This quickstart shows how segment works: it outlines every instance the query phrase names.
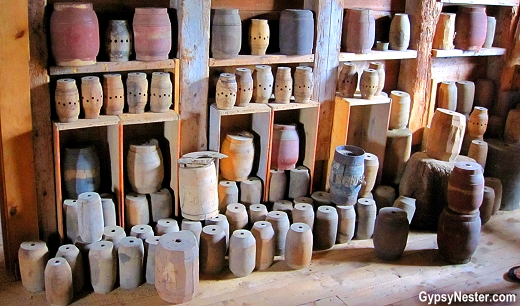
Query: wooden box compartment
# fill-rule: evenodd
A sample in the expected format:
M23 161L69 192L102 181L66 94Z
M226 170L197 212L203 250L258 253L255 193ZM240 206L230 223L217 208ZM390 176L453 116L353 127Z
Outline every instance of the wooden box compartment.
M238 9L240 17L242 21L242 32L241 49L238 58L228 59L220 59L210 58L209 63L210 66L220 66L254 64L268 64L294 62L313 62L313 55L283 55L279 54L279 22L281 10L290 9L303 9L304 5L304 0L288 1L267 1L263 0L257 1L253 4L249 1L211 0L211 17L213 17L213 9ZM270 35L269 44L265 55L250 55L251 51L249 44L249 30L251 23L251 19L264 19L268 20ZM211 30L212 22L210 25L210 41L211 39Z
M62 154L66 147L84 144L94 144L100 163L100 177L101 179L99 193L110 193L114 196L119 223L121 225L121 206L122 200L121 193L122 187L119 174L121 170L119 146L120 148L119 133L119 118L116 116L103 116L96 120L95 124L90 120L81 120L76 123L53 123L55 172L57 221L59 234L62 239L65 237L64 213L62 205L64 200L68 198L65 192L64 183L65 179L63 171L64 166Z
M317 141L317 137L319 114L319 103L315 102L309 103L295 103L283 104L271 103L267 104L273 109L273 124L296 124L296 128L298 132L300 142L299 153L299 157L296 166L304 166L309 169L310 181L309 194L312 193L315 163ZM270 159L267 172L268 174L265 191L266 199L268 196L270 177ZM272 147L272 136L269 146L270 150ZM273 127L271 127L271 136L273 133Z
M119 116L122 128L121 133L121 169L122 195L123 199L132 190L129 184L127 170L127 158L130 145L135 142L139 143L153 139L158 140L163 159L164 171L164 178L162 184L162 188L168 188L172 196L175 214L177 217L179 210L177 201L178 191L178 166L177 162L179 157L179 117L172 109L168 112L164 113L124 114ZM122 222L124 225L124 210L122 210Z
M98 63L92 66L107 65L112 65L117 63L109 62L108 56L105 51L105 32L108 26L110 20L127 20L130 32L133 34L132 24L135 8L146 7L155 7L168 8L168 13L171 25L172 33L172 41L171 50L168 56L171 59L176 56L178 47L178 29L176 11L170 8L170 1L164 0L132 0L128 1L120 0L89 0L88 2L92 4L98 20L100 40L100 47L97 59ZM66 0L49 0L47 3L46 13L49 17L54 9L52 4L62 2L71 2ZM130 56L130 62L116 64L123 64L136 62L134 48ZM51 66L54 65L54 60L50 55ZM52 67L57 69L66 67ZM49 41L48 50L51 50Z
M467 5L486 5L486 16L494 16L496 19L496 29L494 42L491 48L483 48L479 51L467 51L459 49L444 50L440 49L432 49L432 56L434 58L465 57L480 56L501 56L506 54L506 48L507 43L504 39L504 33L500 30L509 24L508 11L511 11L511 6L518 6L518 0L499 0L495 1L483 0L472 1L456 0L439 0L443 5L442 11L448 13L457 13L460 6Z
M253 168L250 176L256 176L261 179L265 188L268 177L269 169L272 117L271 109L265 104L250 103L247 107L235 107L230 110L223 110L217 109L215 104L210 105L209 120L209 150L220 152L221 145L228 133L247 131L251 132L254 136L255 155L253 164ZM219 168L217 163L217 174Z
M405 1L379 1L343 0L342 2L343 10L343 18L346 16L346 9L361 8L372 9L375 20L375 41L379 41L388 42L389 40L389 30L393 14L405 12ZM342 46L339 56L339 61L371 61L380 60L403 59L411 59L417 57L417 51L411 49L402 51L394 50L380 51L375 49L376 46L374 41L373 49L368 54L359 54L347 52L346 53ZM342 32L342 27L338 30L340 37ZM409 45L412 46L412 41ZM342 20L341 26L343 23L343 19Z
M387 135L390 113L391 99L385 96L376 97L374 100L361 99L359 94L356 94L354 98L344 98L336 96L334 109L334 113L330 149L330 154L326 182L327 186L336 147L347 144L357 146L361 148L366 152L374 154L379 158L379 167L376 185L380 183L384 159Z

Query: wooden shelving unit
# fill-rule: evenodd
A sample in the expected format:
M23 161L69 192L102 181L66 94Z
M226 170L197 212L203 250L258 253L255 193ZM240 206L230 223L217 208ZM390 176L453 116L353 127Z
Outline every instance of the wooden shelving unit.
M162 124L162 131L160 135L155 135L160 139L164 139L163 143L168 143L168 148L162 147L161 151L170 153L166 157L167 161L166 165L171 166L164 171L169 173L170 182L163 183L174 192L174 199L176 199L178 190L178 171L177 161L179 157L179 127L180 123L179 115L173 110L163 113L146 112L142 114L123 114L116 116L100 115L99 119L82 119L69 123L54 122L53 127L56 192L56 199L59 235L64 238L64 231L62 205L64 198L62 185L63 179L61 156L62 151L68 141L78 142L75 136L79 135L79 142L104 142L108 148L108 155L102 151L101 156L109 156L111 187L102 186L102 191L109 191L115 195L118 215L118 224L124 227L125 170L126 165L124 161L126 158L128 145L127 140L139 136L139 133L125 133L125 126L136 125L143 125L144 130L149 128L148 124ZM175 205L175 214L178 215L178 205ZM104 135L104 139L97 139L97 135Z
M273 124L296 124L299 130L300 142L305 144L300 150L300 156L298 164L307 167L312 181L314 173L315 155L317 143L317 133L319 114L319 103L290 103L286 104L272 103L265 104L251 103L246 107L235 107L229 110L219 110L214 103L210 106L209 121L209 150L220 152L220 146L227 133L245 130L252 132L255 136L255 163L251 176L257 176L262 179L264 186L264 201L267 201L269 188L271 151L272 145Z
M81 119L76 123L63 123L53 122L53 132L54 176L56 185L55 190L56 203L57 225L58 233L62 240L66 237L65 233L64 214L62 205L66 195L64 194L63 183L66 178L62 172L62 163L61 154L66 146L84 143L94 144L99 158L101 171L100 176L102 178L101 183L106 182L106 178L109 177L111 186L100 186L100 192L109 192L115 195L117 202L117 210L120 212L124 198L122 194L122 168L121 149L122 145L120 135L122 130L118 116L102 116L98 119ZM118 218L119 224L123 224L120 213ZM74 143L70 143L73 139Z
M141 114L125 114L119 115L121 130L120 138L121 148L120 161L126 160L127 150L132 139L143 137L133 131L142 129L151 130L154 125L160 125L156 132L152 132L145 136L158 138L164 162L165 181L163 183L163 187L167 187L175 193L171 196L174 200L174 208L175 216L179 216L178 193L178 168L179 150L180 128L180 119L178 114L172 109L164 113L156 113L148 112ZM125 187L124 183L121 189L123 200L125 195L130 189ZM123 170L120 174L121 182L125 182L125 174ZM124 209L120 211L122 224L124 224ZM125 169L126 164L123 164L121 169Z
M10 99L3 103L7 116L0 124L1 130L11 132L40 150L35 155L35 180L36 190L35 200L18 199L24 189L11 181L6 186L4 212L17 208L18 214L11 216L5 213L3 219L11 222L12 227L6 229L4 245L8 245L6 264L12 266L16 256L15 247L21 242L19 232L27 236L39 236L37 231L20 231L19 225L35 219L27 211L33 209L32 203L37 203L41 238L47 240L55 235L56 229L56 198L48 195L55 191L53 176L55 172L53 161L55 149L51 140L53 133L63 137L56 139L60 142L69 135L86 131L100 131L118 146L122 146L118 139L122 129L140 124L158 126L171 124L160 118L118 117L119 121L87 122L82 120L69 124L54 124L51 120L52 83L59 77L70 75L76 78L81 74L112 72L162 70L175 71L176 89L175 109L181 116L182 153L207 149L214 130L208 116L215 111L208 104L209 68L224 67L239 65L305 63L312 65L315 77L314 98L319 104L319 144L316 148L316 159L322 168L326 168L333 144L329 143L331 135L335 140L338 124L350 117L350 122L356 122L358 114L384 113L385 104L364 105L359 103L335 102L335 88L330 81L336 79L339 61L357 61L388 60L392 61L387 74L388 89L398 89L409 92L413 101L410 119L410 128L414 133L414 144L420 143L421 129L428 123L430 98L430 83L432 79L443 80L455 69L461 78L470 78L477 71L477 77L485 77L496 80L501 90L510 90L514 73L504 65L505 56L496 49L493 54L472 54L450 55L446 58L432 52L431 47L432 34L435 29L435 21L443 6L475 4L488 5L499 23L495 45L510 52L514 46L513 38L518 18L518 0L419 0L415 1L363 0L324 1L320 0L290 1L238 1L219 0L197 1L140 1L139 5L168 7L171 14L176 14L178 45L177 55L180 59L146 63L133 61L123 64L104 62L84 67L47 67L51 55L48 46L48 18L52 3L64 0L40 1L29 1L29 15L26 7L14 0L7 0L15 20L29 21L28 32L20 32L22 37L6 36L10 51L15 48L30 50L30 54L0 51L0 62L31 63L30 70L11 68L15 82L28 79L21 72L29 70L31 86L21 86L13 96L26 105L30 96L32 107L16 109L9 105ZM242 18L247 19L257 16L275 21L281 10L288 8L309 9L314 12L316 36L315 49L312 57L289 57L273 54L264 57L240 56L234 61L209 59L211 9L239 7ZM411 42L419 46L416 51L408 50L403 53L391 51L374 51L366 55L340 53L341 19L347 7L364 7L373 9L385 18L397 12L405 12L410 15L412 26ZM231 119L244 117L267 117L275 111L267 105L269 110L262 114L245 110L219 111L217 115L231 127L234 123L243 124L241 120ZM95 10L103 14L118 12L130 15L134 4L119 0L94 2ZM9 136L2 145L4 157L16 156L20 149L9 144ZM17 158L4 158L2 166L6 169L25 169L12 162ZM12 82L5 82L0 91L11 93ZM16 124L32 117L33 128ZM341 142L355 140L345 130ZM278 112L303 112L307 109L276 110ZM437 63L443 68L432 75L432 67ZM9 32L18 33L14 26L8 23ZM34 131L34 137L26 141L28 131ZM15 173L12 177L23 178L25 173ZM23 158L26 163L31 164L32 158ZM274 119L268 123L261 123L270 127ZM354 126L350 125L348 131L353 131ZM121 120L134 123L122 124ZM348 114L339 111L348 109Z
M305 142L305 147L301 149L301 159L300 163L308 167L311 172L311 178L314 169L318 118L319 114L319 103L314 102L307 104L296 103L282 104L271 103L265 104L250 103L247 107L235 107L230 110L219 110L213 103L209 108L208 149L220 152L220 146L226 134L233 131L247 130L255 134L255 164L251 175L255 175L262 179L264 186L264 201L267 201L269 190L270 160L273 124L279 119L289 114L292 118L292 123L297 123L301 129L301 137L309 140ZM277 31L273 32L276 27L271 30L271 43L266 55L243 55L230 59L207 58L207 65L210 69L210 75L214 75L218 72L233 72L234 67L245 67L252 68L256 65L272 65L274 75L276 75L276 66L285 65L292 67L294 73L294 66L301 65L313 66L317 59L315 54L299 55L286 55L275 53ZM320 14L315 6L319 1L304 2L282 1L272 5L262 1L256 4L244 2L236 4L226 1L210 0L211 8L239 8L243 26L242 31L249 31L244 26L252 18L266 18L271 23L276 25L280 12L285 9L310 9L316 14ZM319 33L315 37L315 52L326 46L318 45ZM209 100L212 101L213 90L209 88L208 92ZM271 12L266 14L265 7L270 7ZM317 15L314 15L315 22L318 22ZM243 40L242 45L248 45Z
M437 58L461 57L484 56L501 56L506 54L506 48L491 47L493 48L483 48L479 51L466 51L458 49L447 50L433 49L432 52L432 57Z
M379 167L376 185L380 183L384 159L387 133L390 114L391 99L384 95L376 97L372 100L362 99L360 94L356 94L354 98L344 98L340 96L336 96L334 109L334 113L330 146L330 155L328 163L328 174L330 171L336 147L342 145L354 145L360 147L369 153L375 154L379 160ZM326 183L328 187L328 175Z
M125 113L118 116L100 115L98 119L80 119L71 123L61 123L57 122L53 123L55 177L56 187L56 202L58 231L61 238L65 238L64 231L62 205L64 197L62 186L61 154L63 147L69 143L74 145L77 141L74 135L79 135L83 137L82 141L102 142L107 145L102 147L108 150L108 154L102 152L103 156L108 157L110 161L110 189L103 185L101 190L113 193L117 202L118 224L124 227L124 205L125 193L129 192L129 188L125 188L126 176L126 158L129 142L133 138L145 137L158 138L162 151L167 153L165 166L169 167L165 172L165 177L170 181L162 183L172 191L175 205L175 214L179 214L177 195L178 190L177 163L179 156L180 118L176 111L179 107L179 68L178 59L168 59L168 60L148 62L139 61L117 62L99 62L93 65L74 67L51 66L47 72L52 80L62 77L78 78L85 75L104 73L117 73L135 71L143 71L149 73L156 71L162 71L171 73L173 88L173 109L164 113L157 113L147 112L140 114L133 114ZM88 136L86 130L94 129L92 135ZM132 127L136 125L143 125L143 129Z

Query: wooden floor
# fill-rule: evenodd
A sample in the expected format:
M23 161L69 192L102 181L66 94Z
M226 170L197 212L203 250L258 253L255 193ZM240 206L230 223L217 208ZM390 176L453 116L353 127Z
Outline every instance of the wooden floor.
M500 212L483 227L479 245L470 263L462 265L449 265L441 260L436 249L436 235L432 233L412 232L408 239L408 244L403 257L395 262L383 262L375 257L371 240L351 242L347 245L337 245L331 250L314 253L311 267L301 270L290 270L282 260L278 260L269 270L262 272L253 272L249 277L235 278L227 268L215 278L201 277L199 294L188 304L193 305L348 305L383 305L387 304L402 305L412 305L425 304L420 302L418 296L421 291L432 293L451 293L455 291L466 293L515 293L520 300L520 284L508 281L506 274L510 267L520 264L520 210L510 212ZM74 305L166 305L157 295L153 286L146 284L135 290L117 289L107 295L88 293L74 299ZM33 294L26 291L19 282L15 281L2 269L0 275L0 305L46 305L45 293Z

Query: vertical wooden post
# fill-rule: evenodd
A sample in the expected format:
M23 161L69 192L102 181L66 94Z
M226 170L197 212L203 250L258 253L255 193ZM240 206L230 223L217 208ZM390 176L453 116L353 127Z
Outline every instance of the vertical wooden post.
M343 12L343 5L341 0L305 0L304 5L305 9L310 9L315 13L316 23L316 32L314 70L314 91L313 96L316 101L320 103L320 109L318 133L318 146L316 148L316 170L327 171L326 162L329 155L328 149L330 144L334 109L334 104L339 61ZM320 173L320 171L315 171L315 182L321 182L322 187L326 185L321 179L326 177L326 173Z
M413 144L416 145L421 143L423 128L428 124L429 112L430 92L429 88L431 85L431 54L433 39L437 21L442 10L442 4L436 0L406 0L406 7L405 12L409 15L412 27L410 50L411 49L417 50L417 59L402 60L400 70L398 82L398 88L409 93L412 99L412 103L409 127L413 133Z
M53 150L52 145L51 108L49 85L49 81L47 71L48 60L47 35L47 29L44 15L47 0L29 0L30 58L31 104L34 133L33 137L35 154L36 198L38 209L38 216L40 231L40 237L50 245L51 250L56 250L59 245L59 236L57 233L57 217L55 193L54 170Z
M180 61L180 107L181 129L181 155L190 152L204 150L207 148L207 133L209 61L209 46L210 16L211 0L171 0L170 7L177 10L179 37L178 57Z
M488 60L487 78L494 80L500 80L500 84L496 88L502 91L519 89L513 87L513 80L517 78L515 75L515 69L519 63L514 59L519 57L520 38L519 7L501 7L496 18L499 23L496 30L494 45L507 49L506 57L493 57Z
M17 252L21 241L32 239L38 239L38 217L36 203L31 110L30 97L28 4L27 0L9 0L0 2L0 36L2 40L0 47L0 98L0 181L2 187L0 193L5 259L7 268L12 270L17 257Z

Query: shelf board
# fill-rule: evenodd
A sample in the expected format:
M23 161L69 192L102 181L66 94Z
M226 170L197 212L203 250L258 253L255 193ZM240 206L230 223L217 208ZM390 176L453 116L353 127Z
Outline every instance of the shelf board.
M516 6L520 3L519 2L518 0L438 0L438 2L440 2L444 4L457 4L467 5L471 4L476 5L488 5L509 6Z
M298 103L294 102L282 104L283 103L268 103L268 106L274 110L275 111L288 110L299 109L314 108L319 107L319 103L312 101L314 102L306 103Z
M353 106L375 105L380 104L386 104L391 102L391 99L385 94L380 96L376 96L372 99L362 99L360 93L356 93L353 98L345 98L338 95L336 96L336 100L341 99Z
M101 126L115 125L119 123L119 117L117 116L100 115L97 119L79 119L76 121L68 123L54 122L56 129L60 131L68 130L85 128Z
M167 59L169 60L157 61L152 61L148 62L142 61L114 62L97 62L96 64L84 66L65 67L59 66L53 66L49 68L49 75L62 75L106 72L129 71L144 70L167 69L175 69L175 59Z
M235 66L249 65L272 64L299 63L314 63L314 54L306 55L289 55L271 54L266 55L239 55L238 57L229 59L223 59L209 58L209 67Z
M177 114L174 110L170 110L163 113L159 113L147 112L140 114L134 114L126 113L119 115L120 122L124 125L137 124L149 123L174 121L179 120L179 116Z
M213 108L218 112L220 116L234 115L245 114L261 113L270 112L270 108L266 105L268 104L256 103L250 103L245 107L241 107L235 106L231 109L219 109L217 108L215 103L214 103L210 106Z
M436 58L447 57L460 57L483 56L500 56L506 54L506 48L501 48L494 47L490 48L483 48L479 51L466 51L459 49L446 50L434 49L432 51L432 57L438 57Z
M362 61L383 60L391 60L408 59L412 59L417 58L417 50L411 50L399 51L395 50L381 51L373 50L366 54L361 54L353 53L341 52L339 56L339 62L354 61Z

